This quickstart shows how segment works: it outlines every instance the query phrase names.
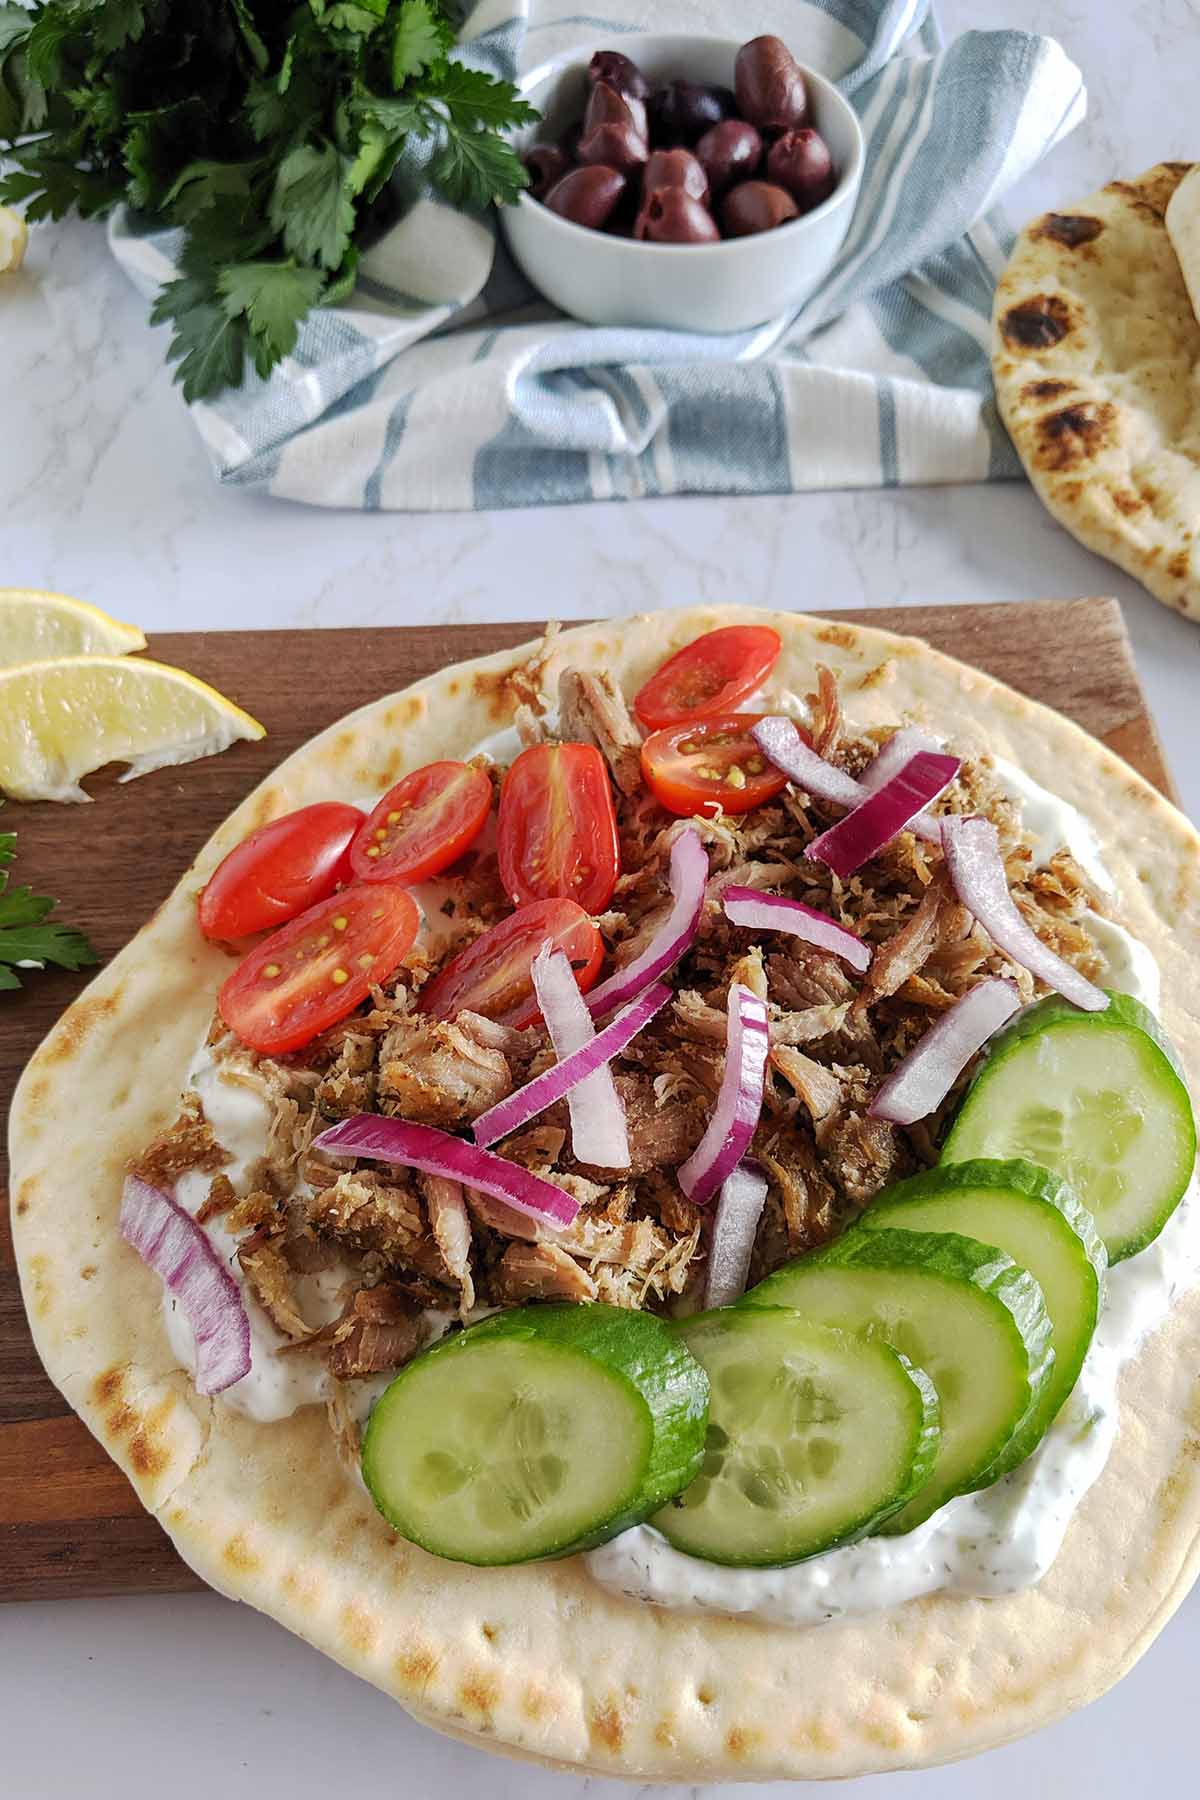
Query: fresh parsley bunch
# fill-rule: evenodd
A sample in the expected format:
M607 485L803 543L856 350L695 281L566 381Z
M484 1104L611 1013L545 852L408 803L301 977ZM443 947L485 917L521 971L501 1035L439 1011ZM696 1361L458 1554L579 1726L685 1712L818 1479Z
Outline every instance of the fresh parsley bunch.
M44 967L48 962L72 971L97 963L99 958L85 937L74 929L45 921L57 904L53 899L36 895L27 887L9 888L7 870L15 852L16 836L11 832L0 832L0 992L21 986L16 967L28 965Z
M175 325L170 350L186 400L195 400L241 381L247 355L264 377L295 345L299 325L314 306L341 301L353 287L359 252L395 215L389 181L410 138L433 140L429 179L454 203L474 208L513 200L525 183L524 170L502 131L537 116L511 86L450 59L460 9L435 0L73 0L35 0L31 7L0 3L0 140L15 167L0 179L0 200L25 204L26 217L99 216L121 201L185 232L178 279L164 287L151 316Z

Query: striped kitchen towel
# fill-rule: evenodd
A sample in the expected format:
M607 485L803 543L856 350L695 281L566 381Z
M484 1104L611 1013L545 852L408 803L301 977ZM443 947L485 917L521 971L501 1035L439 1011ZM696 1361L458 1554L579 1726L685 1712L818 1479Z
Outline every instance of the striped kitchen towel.
M310 504L368 509L465 510L682 493L756 493L996 479L1021 473L992 401L987 345L991 292L1005 257L1005 231L993 208L1002 193L1082 118L1086 98L1080 74L1054 41L1014 31L970 32L944 46L926 0L657 0L602 0L599 15L571 11L572 0L479 0L462 35L463 60L509 77L569 47L611 44L640 29L781 34L799 57L837 77L860 115L869 152L857 212L836 269L800 312L736 337L586 327L555 312L518 275L490 221L423 197L365 258L353 298L308 320L293 354L265 382L248 371L245 386L190 409L219 479ZM174 234L154 233L121 211L110 224L111 247L133 280L148 294L173 275Z

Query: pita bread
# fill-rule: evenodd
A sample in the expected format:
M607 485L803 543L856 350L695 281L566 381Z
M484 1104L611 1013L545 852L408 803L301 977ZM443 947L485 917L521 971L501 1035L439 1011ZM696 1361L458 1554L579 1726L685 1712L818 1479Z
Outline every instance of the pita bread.
M1200 1292L1187 1293L1122 1377L1120 1437L1104 1474L1083 1501L1052 1571L1035 1589L995 1601L938 1593L876 1617L802 1630L652 1608L599 1589L579 1559L505 1570L441 1563L395 1538L336 1458L322 1409L264 1427L196 1394L174 1360L161 1323L159 1283L117 1236L122 1163L173 1118L178 1092L228 961L196 932L194 896L221 856L251 828L300 804L391 784L405 768L461 751L511 720L521 693L508 678L526 656L511 651L447 671L360 710L291 757L225 823L157 914L67 1012L24 1072L11 1115L14 1239L34 1337L51 1376L132 1481L188 1562L212 1585L265 1611L439 1729L514 1756L626 1777L681 1781L848 1776L956 1759L1028 1732L1105 1691L1148 1645L1186 1592L1200 1561ZM1118 759L1064 719L915 641L853 626L731 609L695 609L568 631L552 644L555 659L611 672L630 693L669 654L711 627L765 616L784 636L781 680L803 692L819 660L839 674L849 715L864 727L910 717L936 723L962 751L1004 754L1095 821L1126 923L1157 955L1167 975L1165 1021L1195 1082L1200 1079L1200 840L1184 818Z
M1081 543L1119 565L1162 601L1191 617L1200 617L1200 327L1164 217L1191 164L1160 164L1132 181L1114 181L1065 213L1048 213L1025 227L997 289L993 319L992 360L999 409L1035 490L1048 509ZM1192 234L1196 232L1194 174L1189 202ZM1191 267L1200 257L1200 240L1193 236Z
M1200 323L1200 166L1195 166L1184 178L1175 191L1167 207L1165 218L1166 226L1191 302L1194 315Z

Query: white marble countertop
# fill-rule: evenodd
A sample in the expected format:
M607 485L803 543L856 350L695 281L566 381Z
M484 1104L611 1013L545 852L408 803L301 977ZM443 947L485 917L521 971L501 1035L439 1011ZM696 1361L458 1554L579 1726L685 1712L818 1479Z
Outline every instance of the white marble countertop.
M0 581L70 591L154 630L592 616L721 599L797 608L1118 594L1185 805L1200 815L1200 763L1195 732L1200 626L1186 624L1061 532L1023 485L742 499L681 500L466 516L333 515L216 488L163 363L164 334L147 329L143 304L108 261L100 231L76 224L35 233L26 271L0 295ZM630 1788L512 1766L437 1737L267 1620L212 1596L34 1605L0 1610L0 1719L5 1793L17 1800L120 1794L127 1800L317 1800L349 1786L414 1800L470 1792L502 1800L614 1800ZM1007 24L1054 33L1084 69L1092 96L1089 121L1026 182L1013 214L1077 200L1106 179L1200 152L1193 121L1197 0L943 0L947 31ZM1133 1674L1109 1698L1041 1735L960 1767L861 1783L855 1791L896 1800L1002 1800L1087 1792L1092 1800L1119 1800L1151 1783L1166 1797L1194 1792L1192 1673L1200 1663L1200 1596L1194 1594Z

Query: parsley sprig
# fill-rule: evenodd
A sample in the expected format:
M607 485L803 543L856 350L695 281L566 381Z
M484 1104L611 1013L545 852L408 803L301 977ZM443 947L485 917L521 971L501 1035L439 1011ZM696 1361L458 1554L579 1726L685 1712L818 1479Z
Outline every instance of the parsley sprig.
M100 216L121 201L183 231L179 278L161 290L151 317L174 327L168 355L189 402L240 382L248 359L264 377L295 345L299 326L314 306L335 304L352 290L359 254L395 215L392 175L414 139L434 151L428 177L452 203L476 209L514 200L527 178L504 132L537 116L511 86L452 59L459 8L452 0L114 0L37 0L28 8L0 0L0 138L13 166L0 180L0 201L23 203L28 219Z
M30 964L40 967L51 964L71 971L96 964L99 958L87 939L78 931L54 922L45 922L58 903L47 897L35 895L28 886L9 888L7 868L15 855L16 833L0 831L0 992L21 987L18 965Z

